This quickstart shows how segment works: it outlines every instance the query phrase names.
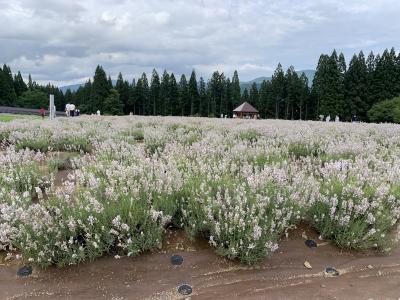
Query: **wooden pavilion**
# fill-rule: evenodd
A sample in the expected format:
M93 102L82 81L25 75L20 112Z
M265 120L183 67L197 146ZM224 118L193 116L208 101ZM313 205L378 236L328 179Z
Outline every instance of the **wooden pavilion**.
M252 105L247 102L245 102L243 103L235 109L233 111L233 118L250 119L258 119L260 118L258 110L253 107Z

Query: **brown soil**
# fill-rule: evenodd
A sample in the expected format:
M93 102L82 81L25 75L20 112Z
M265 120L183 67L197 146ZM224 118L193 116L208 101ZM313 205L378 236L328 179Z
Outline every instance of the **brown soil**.
M293 230L288 240L281 241L279 250L270 257L253 266L242 265L217 256L204 240L188 241L182 231L169 231L163 248L159 253L142 255L134 258L122 258L117 260L113 257L104 257L93 262L61 269L51 268L45 270L34 268L33 274L26 278L18 278L16 272L22 263L16 260L3 263L0 267L0 299L20 299L24 298L43 299L186 299L176 291L181 283L188 283L194 288L190 299L398 299L400 295L400 247L396 248L389 256L372 252L360 254L352 252L342 251L331 245L318 240L317 234L310 229L306 229L306 235L319 243L318 248L312 249L305 246L303 229ZM340 272L340 276L333 278L325 277L323 270L328 266L333 266ZM174 254L183 255L184 261L181 266L171 266L170 257ZM306 269L303 264L305 260L310 262L312 269Z

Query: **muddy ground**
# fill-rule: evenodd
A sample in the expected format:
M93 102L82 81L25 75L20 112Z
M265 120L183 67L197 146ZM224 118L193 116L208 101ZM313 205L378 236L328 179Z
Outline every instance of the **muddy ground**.
M390 255L385 255L374 252L362 253L342 251L331 245L318 240L317 234L310 229L301 228L293 231L287 240L281 241L279 250L270 257L253 266L242 265L217 256L204 240L188 241L182 231L169 231L164 243L164 247L159 253L142 255L134 258L124 258L104 257L93 262L61 269L49 268L45 270L34 268L32 275L26 278L17 277L17 271L22 263L18 260L3 262L0 267L0 299L178 299L189 298L178 294L177 287L183 283L191 284L193 291L189 299L400 299L400 247L396 248ZM324 276L324 269L328 266L334 266L340 273L339 277L329 278ZM169 258L174 254L183 255L184 263L179 266L172 266ZM316 240L320 245L313 249L307 247L304 242L304 231L308 237ZM312 269L304 268L304 260L310 261Z

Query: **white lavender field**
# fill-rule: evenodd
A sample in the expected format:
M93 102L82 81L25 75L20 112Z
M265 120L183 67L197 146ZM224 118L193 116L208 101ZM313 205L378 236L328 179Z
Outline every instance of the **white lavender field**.
M127 117L82 117L52 121L30 120L17 120L0 124L0 248L10 256L41 266L76 264L110 254L118 258L125 256L129 257L160 249L166 228L183 228L189 238L206 238L219 255L248 264L252 264L277 250L281 240L289 230L300 224L315 228L322 239L328 240L342 248L358 250L374 249L388 253L394 245L388 235L400 217L400 126L388 124L363 124L261 120L228 120L193 118L131 116Z

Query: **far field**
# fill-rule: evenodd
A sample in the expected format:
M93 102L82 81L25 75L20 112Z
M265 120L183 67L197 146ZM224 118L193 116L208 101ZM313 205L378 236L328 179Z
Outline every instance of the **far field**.
M397 244L397 226L400 215L400 126L389 124L357 124L295 121L249 120L163 117L111 117L86 116L77 118L60 118L53 122L26 118L0 123L0 248L4 250L0 278L7 279L11 288L0 296L15 297L21 287L15 278L7 278L23 265L33 266L33 275L29 278L20 297L48 295L61 298L67 295L87 296L82 289L89 272L95 281L86 283L105 297L164 299L180 298L175 287L184 281L193 285L193 294L205 299L238 297L256 299L271 292L276 297L295 298L299 295L335 297L335 290L353 292L359 297L382 296L393 297L400 281L399 248ZM183 266L171 266L169 260L172 254L183 254ZM337 278L325 278L324 269L331 266L340 272ZM64 268L68 277L64 279L55 267ZM151 284L154 277L160 285ZM108 282L96 287L98 281Z

